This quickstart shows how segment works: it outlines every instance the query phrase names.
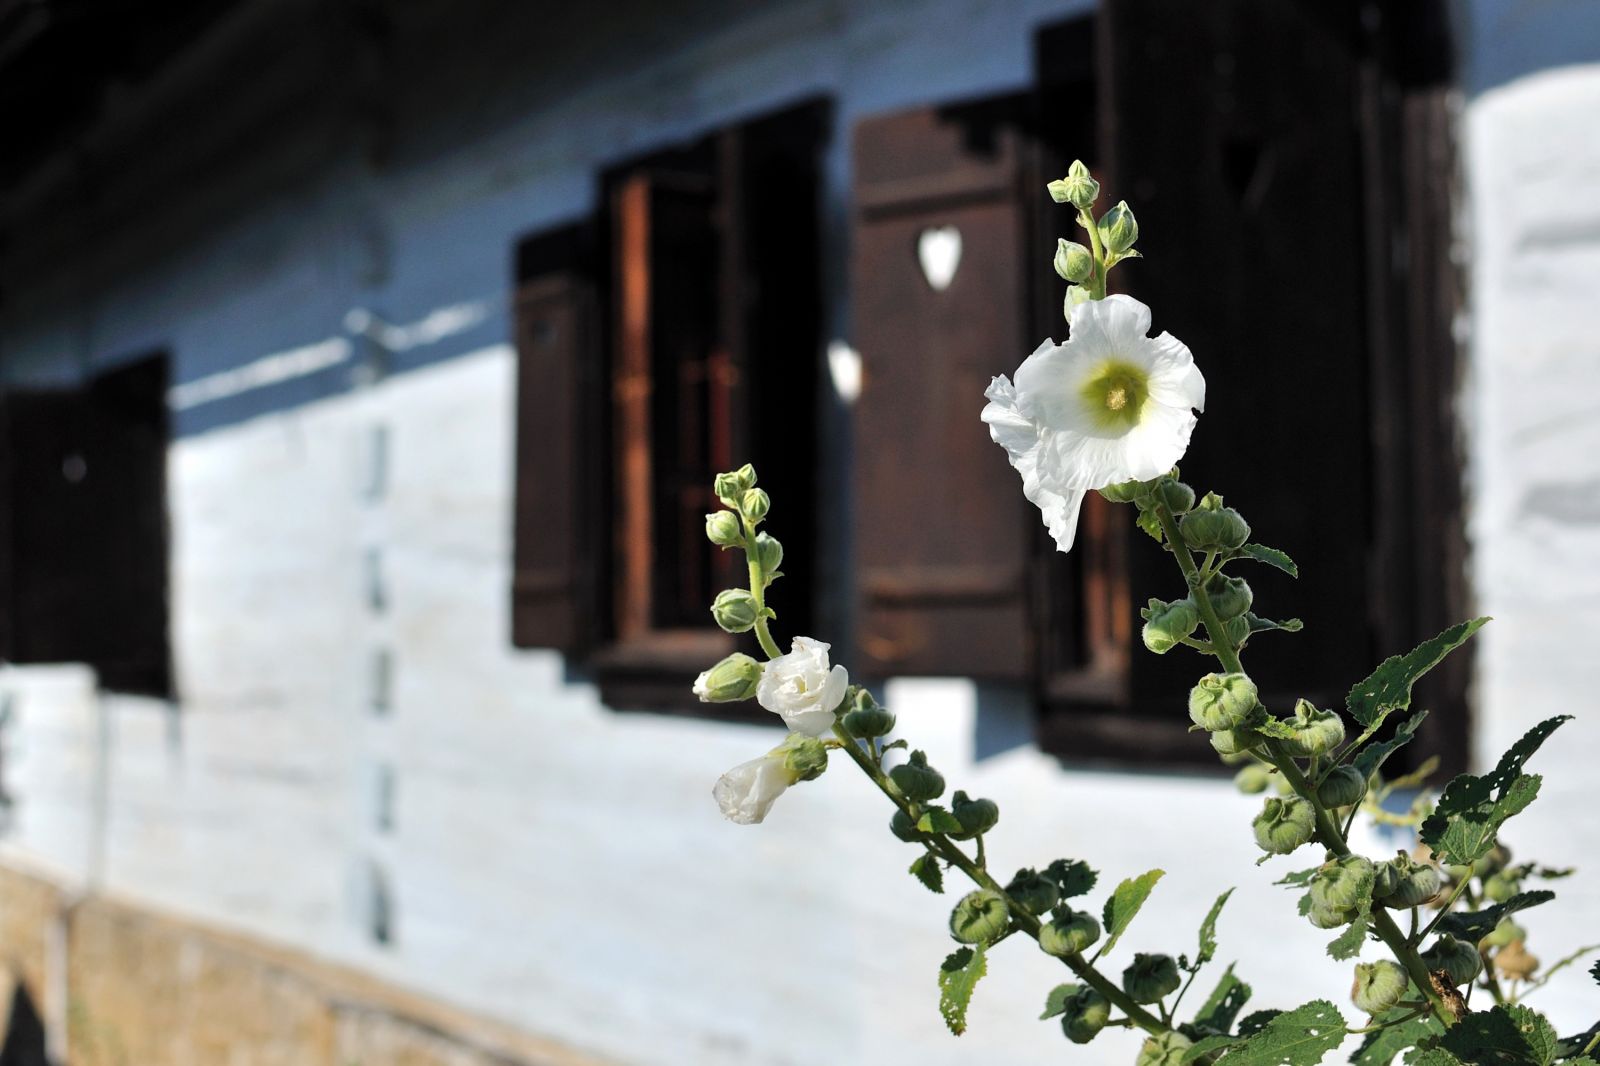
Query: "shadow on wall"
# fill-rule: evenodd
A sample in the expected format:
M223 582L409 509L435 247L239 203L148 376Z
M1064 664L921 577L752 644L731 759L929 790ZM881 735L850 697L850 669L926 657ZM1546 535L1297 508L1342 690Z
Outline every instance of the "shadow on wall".
M6 1026L4 1041L0 1046L0 1066L50 1066L46 1051L46 1040L43 1022L25 985L18 975L14 975L16 982Z

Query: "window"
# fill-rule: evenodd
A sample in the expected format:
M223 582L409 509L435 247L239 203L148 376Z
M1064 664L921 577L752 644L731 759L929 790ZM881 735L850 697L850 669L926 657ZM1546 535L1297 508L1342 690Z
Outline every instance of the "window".
M83 662L95 668L103 688L165 697L172 694L168 622L168 569L165 473L168 436L166 397L168 374L165 356L154 356L96 376L80 390L11 391L0 400L0 655L17 663Z
M519 437L513 638L516 645L561 647L590 663L607 702L620 707L682 705L694 674L734 648L734 640L711 623L708 607L717 590L744 582L741 560L708 544L703 516L717 506L710 488L714 474L752 460L776 498L796 502L784 517L781 540L796 575L782 590L785 624L803 633L811 612L815 519L800 503L815 496L816 397L821 343L819 154L827 132L827 106L811 103L710 133L692 142L614 167L601 176L597 217L524 240L518 254Z

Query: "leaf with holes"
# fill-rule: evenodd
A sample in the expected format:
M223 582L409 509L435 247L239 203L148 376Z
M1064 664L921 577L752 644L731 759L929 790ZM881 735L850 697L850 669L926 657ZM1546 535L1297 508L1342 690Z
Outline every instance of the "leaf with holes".
M1231 963L1223 974L1217 985L1194 1018L1194 1024L1202 1029L1225 1033L1231 1028L1239 1012L1248 1001L1252 993L1251 987L1236 977Z
M1287 554L1277 549L1250 542L1242 547L1234 554L1234 558L1245 558L1260 562L1276 568L1294 578L1298 578L1298 567Z
M1372 744L1361 750L1351 764L1367 779L1384 764L1388 757L1411 741L1429 712L1420 709L1398 726L1393 736L1386 740Z
M1475 912L1449 914L1438 921L1437 930L1442 933L1448 933L1460 940L1474 944L1493 931L1502 919L1513 913L1551 901L1556 895L1547 889L1516 893L1506 901Z
M1442 1033L1444 1027L1431 1013L1404 1021L1399 1021L1413 1012L1408 1008L1397 1007L1374 1019L1374 1023L1388 1026L1365 1035L1363 1041L1349 1059L1353 1066L1388 1066L1399 1053L1415 1047L1424 1040Z
M1440 1038L1438 1046L1465 1063L1492 1066L1511 1064L1518 1066L1551 1066L1557 1055L1559 1040L1555 1031L1543 1016L1525 1005L1517 1004L1466 1014Z
M1179 1064L1213 1061L1210 1056L1243 1043L1240 1038L1225 1035L1215 1035L1202 1038L1183 1051Z
M931 891L937 894L943 894L943 882L942 871L937 860L932 854L925 852L914 861L909 868L909 872Z
M1192 969L1197 970L1214 957L1217 945L1215 934L1215 926L1222 909L1235 889L1231 888L1220 895L1202 922L1199 932L1199 950L1194 962Z
M939 1010L952 1034L959 1036L966 1031L966 1013L974 988L986 971L986 962L983 947L963 948L949 955L942 964L938 980L940 991Z
M1347 698L1347 710L1369 735L1375 731L1390 712L1409 708L1413 684L1468 639L1490 619L1485 617L1464 622L1450 628L1408 653L1388 658L1365 680L1353 687Z
M1134 878L1125 879L1105 902L1103 912L1103 923L1107 939L1097 955L1107 954L1130 924L1148 897L1155 884L1164 874L1164 870L1154 869Z
M1224 1066L1314 1066L1342 1042L1347 1033L1345 1019L1331 1002L1318 1000L1287 1012L1275 1015L1241 1045L1225 1055L1221 1061Z
M1464 773L1452 780L1441 795L1433 812L1422 824L1420 837L1442 861L1454 864L1471 864L1494 847L1496 833L1504 822L1527 807L1536 798L1541 781L1540 776L1522 773L1523 766L1549 736L1572 716L1563 715L1548 719L1531 729L1504 754L1493 772L1480 777Z

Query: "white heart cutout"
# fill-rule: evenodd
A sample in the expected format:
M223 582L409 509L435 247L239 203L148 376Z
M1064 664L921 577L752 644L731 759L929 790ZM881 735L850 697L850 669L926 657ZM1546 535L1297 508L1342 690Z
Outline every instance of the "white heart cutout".
M960 263L962 252L962 238L958 229L951 225L927 228L920 233L917 244L918 259L925 279L935 292L944 292L952 282Z

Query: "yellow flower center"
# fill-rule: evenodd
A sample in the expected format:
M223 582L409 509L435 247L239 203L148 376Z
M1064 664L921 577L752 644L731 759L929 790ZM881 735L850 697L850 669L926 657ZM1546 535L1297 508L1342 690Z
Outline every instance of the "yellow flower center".
M1101 429L1129 428L1138 424L1149 393L1148 375L1141 367L1112 358L1105 361L1095 368L1079 389L1087 415Z

